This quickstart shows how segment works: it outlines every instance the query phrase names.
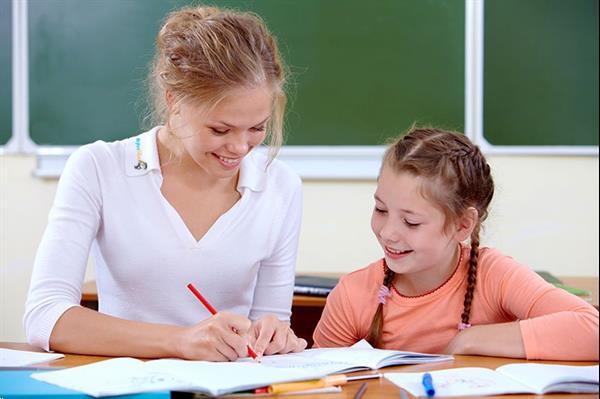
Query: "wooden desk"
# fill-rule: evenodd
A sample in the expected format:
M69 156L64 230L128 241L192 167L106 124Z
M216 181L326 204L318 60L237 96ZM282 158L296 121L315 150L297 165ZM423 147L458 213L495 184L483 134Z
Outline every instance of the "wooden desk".
M383 372L400 371L404 372L411 371L419 372L461 367L484 367L494 369L505 364L526 362L524 360L503 358L472 356L456 356L455 360L446 362L408 366L388 367L382 370ZM383 378L381 380L368 380L368 387L363 399L399 399L400 388ZM65 358L37 364L43 367L72 367L109 359L108 357L73 355L67 354ZM361 382L347 384L343 386L343 391L339 393L318 394L297 396L278 395L284 397L314 399L352 399ZM0 342L0 347L13 349L42 351L26 344ZM541 398L541 396L531 395L505 395L501 396L487 396L491 398L505 399L524 398ZM599 398L599 394L584 394L575 396L563 394L559 396L553 394L552 398L563 397L571 397L579 399ZM586 362L560 362L560 364L587 365L593 365L598 363ZM551 364L557 362L541 362ZM407 397L413 397L407 393Z
M565 276L558 278L565 284L574 287L580 288L589 291L591 294L589 301L597 310L599 307L599 277L585 277Z

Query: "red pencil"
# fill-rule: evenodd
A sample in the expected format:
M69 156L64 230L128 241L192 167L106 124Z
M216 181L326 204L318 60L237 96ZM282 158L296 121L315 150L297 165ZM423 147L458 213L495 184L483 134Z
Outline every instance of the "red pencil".
M213 306L202 296L202 295L195 287L192 283L188 283L187 287L200 301L213 316L217 313ZM252 358L256 360L257 359L257 355L250 346L251 345L247 345L247 347L248 355L252 357Z

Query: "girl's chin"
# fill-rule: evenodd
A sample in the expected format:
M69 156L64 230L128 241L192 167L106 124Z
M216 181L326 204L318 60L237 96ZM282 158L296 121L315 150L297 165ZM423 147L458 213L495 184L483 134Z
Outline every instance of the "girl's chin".
M397 274L403 274L404 272L403 268L399 267L396 265L390 262L386 259L386 261L388 268L392 271Z
M409 266L406 261L408 256L413 252L405 254L401 256L394 255L390 256L386 251L385 258L387 266L393 271L400 274L408 271Z

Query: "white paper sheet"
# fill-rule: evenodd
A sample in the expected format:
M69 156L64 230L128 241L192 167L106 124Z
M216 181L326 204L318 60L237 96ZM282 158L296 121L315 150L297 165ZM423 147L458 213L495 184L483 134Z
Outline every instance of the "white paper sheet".
M0 367L21 367L57 359L64 357L64 354L57 353L35 352L0 348Z

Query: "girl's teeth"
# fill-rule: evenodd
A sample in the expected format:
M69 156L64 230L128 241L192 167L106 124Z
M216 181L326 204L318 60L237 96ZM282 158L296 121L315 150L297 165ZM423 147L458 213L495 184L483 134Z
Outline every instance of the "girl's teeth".
M408 252L408 251L399 250L395 250L388 247L387 250L391 253L396 254L400 254Z

